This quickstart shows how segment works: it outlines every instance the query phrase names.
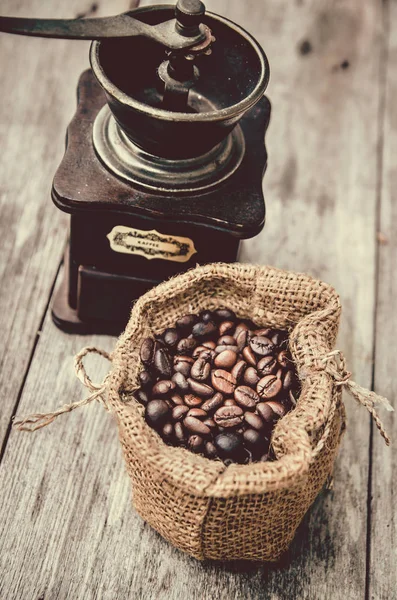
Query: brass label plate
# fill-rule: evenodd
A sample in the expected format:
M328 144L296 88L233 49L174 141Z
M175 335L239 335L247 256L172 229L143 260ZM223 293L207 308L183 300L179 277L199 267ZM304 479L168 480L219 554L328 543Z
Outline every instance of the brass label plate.
M109 240L111 249L116 252L142 256L149 260L154 259L160 259L183 263L189 261L192 255L197 252L194 246L194 242L190 238L167 235L154 230L147 231L119 225L114 227L107 236Z

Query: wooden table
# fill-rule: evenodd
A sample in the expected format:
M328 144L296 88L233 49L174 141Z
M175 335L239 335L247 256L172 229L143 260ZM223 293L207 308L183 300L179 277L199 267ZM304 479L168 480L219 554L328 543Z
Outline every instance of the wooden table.
M59 418L53 425L32 435L11 430L11 416L50 410L87 394L74 376L72 356L84 345L94 344L110 350L116 341L111 337L65 335L52 324L49 309L55 288L59 285L61 262L67 234L67 218L50 203L50 183L62 156L65 130L75 106L75 89L79 73L88 66L88 44L75 42L43 40L0 35L1 77L0 245L1 395L0 440L2 444L0 544L1 548L0 593L1 600L178 599L397 599L397 466L395 450L386 448L363 409L347 398L348 426L336 467L334 489L321 495L308 514L282 567L201 564L170 547L135 514L130 505L130 489L113 420L96 404ZM397 180L397 1L387 0L208 0L207 7L231 18L247 28L263 44L273 68L269 93L274 109L268 137L269 167L264 183L269 220L261 236L244 244L242 260L308 272L334 285L341 295L344 310L338 346L345 352L355 380L392 399L397 391L395 356L397 329L397 202L393 203ZM77 0L61 3L39 0L1 0L0 13L23 16L72 17L82 13L113 14L129 8L128 0L101 0L98 5ZM383 417L388 432L397 439L397 421L389 413ZM91 373L99 380L106 368L97 360L90 364Z

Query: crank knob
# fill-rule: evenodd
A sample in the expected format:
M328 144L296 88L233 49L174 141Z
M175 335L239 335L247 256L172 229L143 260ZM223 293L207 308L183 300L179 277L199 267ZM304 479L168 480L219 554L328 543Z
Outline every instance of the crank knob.
M196 27L200 25L203 17L205 13L205 7L204 3L199 0L178 0L175 10L175 16L178 23L182 28L187 28Z

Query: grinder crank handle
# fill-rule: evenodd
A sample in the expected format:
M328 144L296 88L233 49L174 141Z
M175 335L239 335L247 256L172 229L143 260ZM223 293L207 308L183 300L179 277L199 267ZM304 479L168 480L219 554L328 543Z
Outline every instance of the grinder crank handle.
M116 16L87 19L43 19L8 17L0 17L0 32L5 32L29 36L55 38L85 40L99 40L109 38L119 38L139 36L148 38L163 45L171 50L189 50L197 46L201 46L208 38L208 28L200 22L205 13L205 5L199 0L179 0L175 9L175 18L156 25L150 25L132 17L135 11L131 11Z

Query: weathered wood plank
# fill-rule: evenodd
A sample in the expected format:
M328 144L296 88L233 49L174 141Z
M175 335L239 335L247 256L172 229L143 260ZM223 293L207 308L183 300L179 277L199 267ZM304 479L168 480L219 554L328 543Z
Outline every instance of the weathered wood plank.
M396 156L397 150L397 108L395 100L397 90L397 2L388 2L385 20L389 25L388 47L384 59L384 68L386 83L386 97L383 128L384 141L382 162L379 224L378 289L376 327L375 390L389 398L396 409L397 388L394 355L397 332L397 316L395 308L397 293L397 210L395 192L397 181ZM380 411L386 428L394 443L392 448L387 448L374 429L371 498L372 513L371 517L370 540L369 599L384 600L397 598L397 521L396 514L397 492L397 458L395 448L397 436L397 420L395 414Z
M63 153L66 126L74 111L76 82L81 71L88 66L88 42L74 42L59 40L47 40L0 34L0 40L2 101L0 105L0 134L2 153L0 165L0 219L1 225L0 248L0 336L2 343L0 349L0 384L2 403L0 418L0 448L5 436L40 327L63 252L67 233L67 217L54 207L50 198L51 181ZM67 3L44 3L39 0L32 0L16 3L11 0L2 0L0 14L20 16L75 17L82 13L92 13L92 2L73 0ZM102 5L101 12L128 8L128 1L111 2L107 0Z
M100 406L91 406L61 418L49 428L32 435L12 432L6 449L1 486L4 492L0 530L1 565L0 596L11 600L26 597L49 599L137 598L166 600L221 598L271 599L364 598L365 586L366 513L369 423L359 408L349 410L350 422L337 469L334 491L318 499L304 523L283 569L237 565L202 565L171 548L129 508L129 481L124 471L114 425ZM363 385L370 385L375 268L376 156L382 9L377 1L320 2L269 2L208 0L208 8L230 16L255 34L267 50L273 68L270 95L274 105L268 140L270 158L265 187L268 204L268 222L262 236L245 244L243 259L307 271L334 284L340 292L345 309L340 345L345 350L356 377ZM84 392L73 377L71 357L84 344L96 343L110 349L114 342L107 338L81 338L60 333L47 316L21 399L19 414L55 408L63 402L80 398ZM92 378L99 379L99 373L94 365ZM337 68L348 59L349 68Z

